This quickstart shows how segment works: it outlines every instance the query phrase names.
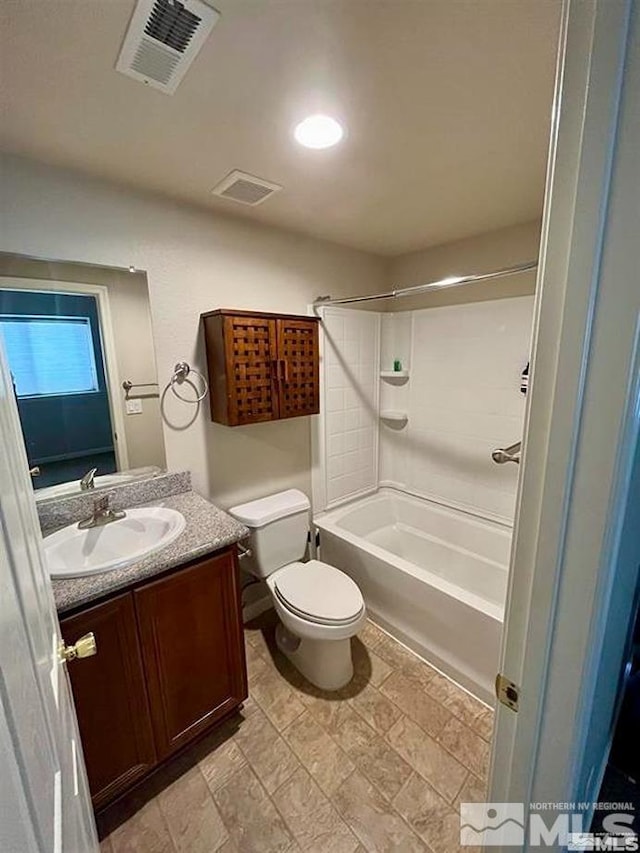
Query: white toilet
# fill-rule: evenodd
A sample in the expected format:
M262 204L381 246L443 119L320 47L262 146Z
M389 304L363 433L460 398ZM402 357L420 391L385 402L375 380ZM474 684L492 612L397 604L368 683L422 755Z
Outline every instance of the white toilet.
M304 555L308 538L310 503L305 494L298 490L292 489L231 508L229 513L251 530L251 555L242 561L242 568L259 578L265 579L281 622L276 631L277 645L307 680L324 690L337 690L350 682L353 673L350 639L363 627L366 617L366 611L361 592L353 580L337 568L320 561L298 562Z

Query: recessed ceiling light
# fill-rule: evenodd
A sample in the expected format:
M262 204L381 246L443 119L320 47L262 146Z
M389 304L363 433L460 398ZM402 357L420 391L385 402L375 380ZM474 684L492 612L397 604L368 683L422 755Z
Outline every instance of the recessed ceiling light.
M303 146L314 149L322 149L330 147L338 143L344 135L344 131L339 122L327 115L318 114L307 117L296 126L294 132L295 139Z

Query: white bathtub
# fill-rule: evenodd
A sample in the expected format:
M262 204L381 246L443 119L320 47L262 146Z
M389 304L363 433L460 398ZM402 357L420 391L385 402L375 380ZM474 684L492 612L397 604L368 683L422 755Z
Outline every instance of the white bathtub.
M405 644L485 701L493 704L493 685L498 668L512 530L508 527L385 487L374 495L317 516L313 519L320 532L320 558L346 572L358 583L372 618Z

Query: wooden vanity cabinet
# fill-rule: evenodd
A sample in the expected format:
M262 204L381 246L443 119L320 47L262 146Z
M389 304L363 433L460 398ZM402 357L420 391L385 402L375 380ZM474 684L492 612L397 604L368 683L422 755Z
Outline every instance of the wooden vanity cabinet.
M71 660L67 665L72 688L93 805L97 810L150 771L157 762L147 691L133 599L131 593L125 593L61 621L62 635L67 643L73 643L87 632L94 632L99 652L93 657Z
M234 426L319 413L319 377L318 318L295 315L285 315L220 309L202 315L204 328L210 389L211 418L215 422Z
M98 649L96 656L69 661L68 666L94 808L99 810L171 756L233 712L247 697L247 682L241 614L239 581L235 548L229 548L133 588L61 620L62 635L67 643L73 643L82 635L93 631Z
M247 694L242 633L238 606L239 594L229 553L223 553L174 574L134 590L156 747L160 758L175 752L241 703Z

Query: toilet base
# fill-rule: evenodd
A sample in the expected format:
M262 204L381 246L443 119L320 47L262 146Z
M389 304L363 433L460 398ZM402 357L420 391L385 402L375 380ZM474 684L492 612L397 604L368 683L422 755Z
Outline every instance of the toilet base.
M276 643L279 649L308 681L323 690L334 691L344 687L354 676L350 638L337 640L320 640L298 637L286 628L283 624L279 623L276 629Z

